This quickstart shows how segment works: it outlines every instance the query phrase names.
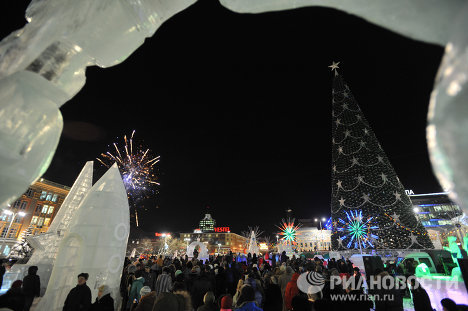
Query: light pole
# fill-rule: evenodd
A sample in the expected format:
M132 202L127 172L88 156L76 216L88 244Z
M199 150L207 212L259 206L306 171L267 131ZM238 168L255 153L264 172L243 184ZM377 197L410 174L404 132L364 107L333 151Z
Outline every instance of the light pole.
M218 256L220 252L221 243L218 243Z
M315 218L314 220L315 222L319 221L320 228L321 232L321 245L323 248L323 234L322 221L325 222L326 220L326 218L323 218L319 219Z
M4 248L6 243L6 238L7 238L10 231L10 229L17 215L21 217L23 217L27 214L26 213L21 211L19 212L13 212L10 210L3 210L3 213L7 215L11 216L11 220L8 227L5 237L3 239L2 248L2 252L4 252Z

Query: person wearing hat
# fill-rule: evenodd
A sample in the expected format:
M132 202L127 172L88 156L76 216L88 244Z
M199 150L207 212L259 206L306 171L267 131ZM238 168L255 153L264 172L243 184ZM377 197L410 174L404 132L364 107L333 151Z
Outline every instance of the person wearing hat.
M114 311L114 301L110 294L111 292L110 287L106 285L103 285L98 288L98 294L95 302L92 306L90 310L95 311Z
M82 273L78 275L78 279L77 286L70 290L69 294L67 296L63 307L63 311L86 311L90 309L91 305L91 289L87 286L86 282L89 277L88 273Z
M22 280L17 280L12 283L11 287L4 295L0 296L0 308L6 308L10 309L14 311L22 311L24 307L24 300L25 298L21 288L22 284Z
M151 290L148 286L144 286L140 291L141 298L137 306L133 311L151 311L153 310L153 306L156 298L156 292Z
M223 296L222 296L220 304L220 311L232 311L232 307L233 301L232 297L228 294Z

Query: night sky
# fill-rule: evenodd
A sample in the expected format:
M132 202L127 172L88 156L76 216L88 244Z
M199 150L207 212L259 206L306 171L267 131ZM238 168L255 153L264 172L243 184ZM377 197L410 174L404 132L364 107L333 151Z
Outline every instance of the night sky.
M230 12L215 1L200 1L161 25L156 34L120 65L106 69L88 67L86 86L71 100L60 108L64 118L64 131L51 165L43 178L71 186L86 161L94 159L112 143L136 130L136 137L162 158L157 171L161 185L156 196L141 203L139 213L140 227L147 232L190 231L196 228L207 207L219 226L229 226L236 233L256 225L266 232L273 232L290 207L295 218L329 217L330 213L331 137L331 96L332 74L328 66L334 60L339 61L344 77L406 189L412 189L416 193L436 192L441 190L433 174L429 161L425 137L426 117L430 93L443 51L441 47L414 41L337 10L317 7L253 15ZM0 26L2 38L24 24L23 11L29 1L10 0L0 4ZM95 181L106 171L99 163L95 162Z

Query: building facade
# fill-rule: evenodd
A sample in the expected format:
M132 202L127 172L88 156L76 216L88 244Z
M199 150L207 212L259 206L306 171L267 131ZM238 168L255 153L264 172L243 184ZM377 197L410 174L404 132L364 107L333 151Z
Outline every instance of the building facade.
M430 237L435 247L439 248L446 243L446 236L451 235L456 236L460 241L467 232L468 228L460 220L463 214L463 212L457 204L450 200L447 192L424 194L415 194L410 190L409 196L413 204L414 211L417 217L428 231Z
M312 252L316 250L321 251L330 250L331 246L331 231L326 229L320 230L315 227L301 227L297 232L296 239L298 252Z
M209 232L203 233L180 233L180 238L186 241L187 245L195 241L199 238L201 243L205 243L207 247L210 254L217 253L228 253L230 250L234 253L243 253L245 249L247 242L247 238L237 234L230 232Z
M8 210L14 213L10 216L4 212L0 215L0 230L3 241L0 251L4 256L8 255L11 247L21 235L25 231L29 228L29 232L33 235L46 232L68 193L70 189L69 187L56 183L41 178L27 189L24 194L4 210ZM26 213L22 218L20 212Z

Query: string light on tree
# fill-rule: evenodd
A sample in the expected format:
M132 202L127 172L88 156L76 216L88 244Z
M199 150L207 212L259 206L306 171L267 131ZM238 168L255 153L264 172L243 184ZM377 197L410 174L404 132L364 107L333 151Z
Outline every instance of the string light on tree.
M416 218L412 209L412 204L394 170L353 95L349 87L338 72L338 62L334 62L330 67L334 73L332 95L332 196L331 204L332 220L332 246L335 250L360 247L371 247L397 249L418 248L434 248L426 230ZM367 233L367 238L363 233L369 224L367 219L372 219L372 233ZM349 218L356 219L356 211L365 215L363 223ZM378 241L377 246L373 241L378 235Z

